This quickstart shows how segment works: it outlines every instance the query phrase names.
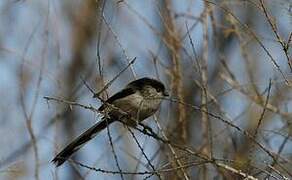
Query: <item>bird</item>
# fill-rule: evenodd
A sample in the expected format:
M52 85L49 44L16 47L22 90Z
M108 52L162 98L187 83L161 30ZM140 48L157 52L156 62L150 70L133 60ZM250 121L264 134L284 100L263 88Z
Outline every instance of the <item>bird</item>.
M163 83L155 78L144 77L133 81L129 83L121 90L106 100L98 109L104 116L102 119L76 138L54 157L52 161L57 167L62 165L66 161L77 151L85 145L89 141L95 137L95 136L109 125L114 122L119 121L124 121L130 126L134 126L145 119L153 115L158 109L163 99L169 95Z

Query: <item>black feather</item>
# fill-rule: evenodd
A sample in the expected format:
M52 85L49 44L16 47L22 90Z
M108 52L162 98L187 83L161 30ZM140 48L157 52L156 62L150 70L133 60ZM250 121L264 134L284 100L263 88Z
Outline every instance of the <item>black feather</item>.
M107 125L113 122L113 120L108 119L107 122L104 118L102 121L97 123L79 136L62 150L60 153L56 155L54 159L52 161L57 167L61 165L67 160L68 160L71 155L77 151L90 140L95 137L96 134L107 127Z
M149 85L153 87L162 91L166 90L165 89L164 84L159 81L158 80L146 77L139 79L132 82L127 85L127 87L133 87L138 89L142 89L145 85Z
M135 93L135 90L132 88L126 88L110 97L106 102L110 104L115 101L115 100L120 99L124 97L128 96ZM101 105L98 110L100 111L104 110L105 106L103 103L102 107Z

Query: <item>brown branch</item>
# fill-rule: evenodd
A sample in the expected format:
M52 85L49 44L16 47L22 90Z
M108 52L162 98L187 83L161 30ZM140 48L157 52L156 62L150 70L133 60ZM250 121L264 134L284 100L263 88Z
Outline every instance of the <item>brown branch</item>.
M290 68L291 73L292 71L292 65L290 60L289 59L288 48L289 46L287 48L288 42L287 45L281 37L277 29L277 26L275 22L272 22L276 20L272 20L272 18L269 14L267 9L264 4L263 0L259 0L263 11L265 16L275 35L278 41L282 47L285 55L287 59L288 64Z

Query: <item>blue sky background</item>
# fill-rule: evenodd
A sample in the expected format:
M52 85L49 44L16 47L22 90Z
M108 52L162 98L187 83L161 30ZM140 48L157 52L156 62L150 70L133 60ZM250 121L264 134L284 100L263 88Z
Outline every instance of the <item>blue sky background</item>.
M29 112L32 108L34 95L39 92L32 122L34 132L38 138L37 143L40 161L40 179L55 179L55 171L58 171L59 179L70 179L68 164L56 169L50 162L55 153L70 141L66 135L62 134L62 128L60 122L46 130L45 126L50 119L59 112L60 104L53 102L47 103L42 96L67 97L64 93L65 85L62 81L65 76L65 72L72 60L72 30L74 26L72 13L76 15L83 2L78 0L70 1L62 1L52 0L48 1L26 0L19 1L1 0L0 5L0 123L0 145L0 162L10 155L13 151L30 141L22 109L20 105L20 71L22 62L26 83L25 104ZM133 67L138 77L150 76L156 77L155 71L150 52L159 53L159 59L169 67L171 66L166 50L159 51L160 41L156 34L135 14L122 2L107 1L104 15L129 57L137 59ZM284 80L261 47L252 39L248 47L255 67L256 85L261 92L266 88L270 78L275 79L272 92L277 91L276 86L285 86ZM110 80L128 63L120 47L107 26L103 24L101 43L101 57L103 61L104 75L106 82ZM108 141L107 132L103 131L91 142L80 150L78 158L90 165L105 169L117 170ZM254 20L250 25L253 31L257 33L264 45L276 60L287 78L291 80L291 74L284 54L262 13L251 10L254 15ZM219 98L220 103L231 118L235 118L244 111L250 111L234 123L243 128L247 128L251 124L249 120L250 113L263 110L253 105L249 108L251 102L242 94L235 90ZM33 151L30 147L29 150L5 164L0 166L0 179L34 179L34 162ZM119 159L124 170L133 171L137 162L126 154L131 149L137 156L141 153L134 142L129 133L121 133L126 130L120 125L116 124L110 128L114 140L123 134L122 140L118 140L115 145ZM284 0L268 0L268 5L270 12L275 17L280 34L287 40L288 36L292 29L291 2ZM234 40L223 55L229 59L228 65L241 84L249 88L250 84L238 41ZM159 10L158 1L140 1L131 0L125 1L159 31L162 31ZM172 11L178 13L188 13L195 17L199 17L204 7L204 3L200 0L173 0ZM96 114L78 107L73 107L77 114L79 121L75 122L75 136L81 133L101 117ZM250 5L237 1L213 1L219 4L225 2L236 16L244 22L247 11L243 11ZM216 67L215 63L218 59L213 42L211 23L209 21L209 48L208 69L211 73ZM78 91L78 103L97 107L101 104L95 100L87 89L83 85ZM203 33L202 24L200 23L190 32L196 48L200 55L204 50L202 45L203 41ZM134 77L128 69L108 90L108 94L112 94L120 89ZM164 102L158 115L162 120L163 128L167 128L172 121L169 107L173 106L168 102ZM96 38L89 43L85 53L88 66L96 66ZM159 146L157 142L140 134L136 133L139 140L145 144L145 151L150 157ZM275 115L264 128L278 130L285 126L286 121L279 116ZM189 26L195 21L184 17L180 17L174 22L182 35L186 33L186 22ZM289 86L285 91L285 105L279 105L281 110L291 112L291 89ZM85 179L120 179L120 176L91 172ZM284 138L279 136L271 136L269 143L269 148L276 151ZM41 59L45 61L40 89L35 89L41 65ZM166 74L160 66L159 76L167 85L169 90L171 87ZM209 82L211 91L213 86L221 86L220 92L230 88L228 84ZM101 89L94 81L99 72L95 71L89 81L91 86L95 89ZM183 46L192 54L192 50L187 36L182 42ZM282 154L291 154L291 143L290 139ZM192 77L198 74L190 74L182 78L189 83ZM220 10L215 12L215 18L220 18ZM110 61L111 58L117 58L119 63ZM151 127L156 128L153 123L147 122ZM184 66L183 71L188 71L188 66ZM82 169L81 173L85 174L87 170ZM220 93L214 88L214 94ZM291 59L291 49L289 53ZM141 166L141 171L145 169Z

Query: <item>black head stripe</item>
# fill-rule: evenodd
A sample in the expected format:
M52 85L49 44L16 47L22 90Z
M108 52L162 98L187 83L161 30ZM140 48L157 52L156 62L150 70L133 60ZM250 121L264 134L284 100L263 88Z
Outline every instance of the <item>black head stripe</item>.
M128 84L128 86L130 86L134 87L138 89L141 89L143 86L148 85L153 86L153 87L162 91L164 91L165 88L163 84L159 81L158 80L145 77L146 78L142 78L134 81Z

